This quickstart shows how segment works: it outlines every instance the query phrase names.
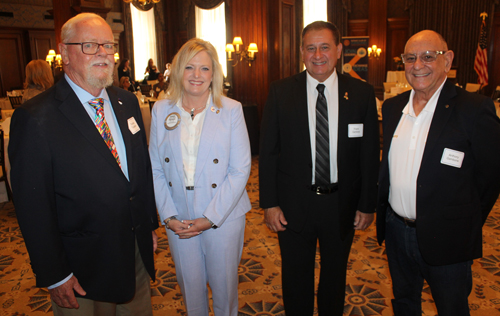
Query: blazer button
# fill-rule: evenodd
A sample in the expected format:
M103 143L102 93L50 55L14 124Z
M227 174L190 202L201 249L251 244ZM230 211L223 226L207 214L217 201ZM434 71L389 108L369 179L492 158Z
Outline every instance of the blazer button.
M169 181L169 186L172 187L172 183L170 182Z
M217 186L217 184L213 183L212 185L212 189L213 187L215 189Z
M167 156L165 159L166 164L167 163L169 163L169 158Z
M213 162L214 164L218 164L219 160L218 162L218 159L214 159Z

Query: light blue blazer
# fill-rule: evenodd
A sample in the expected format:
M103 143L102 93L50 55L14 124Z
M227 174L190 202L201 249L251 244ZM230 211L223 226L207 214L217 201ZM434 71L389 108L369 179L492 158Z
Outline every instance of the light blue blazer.
M212 99L206 114L200 140L194 179L195 183L193 206L196 214L203 214L219 227L225 222L240 217L252 208L246 190L246 184L251 170L251 154L249 140L241 103L222 96L222 108L218 109ZM156 204L162 223L169 217L176 216L180 219L194 219L188 211L181 145L181 128L180 124L172 130L167 130L164 123L168 115L175 112L179 113L180 109L169 100L162 100L155 103L153 108L149 148L153 173Z

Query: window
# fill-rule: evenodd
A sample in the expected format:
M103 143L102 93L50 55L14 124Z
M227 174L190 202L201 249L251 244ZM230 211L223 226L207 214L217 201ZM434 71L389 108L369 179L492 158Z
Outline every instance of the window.
M327 0L303 0L303 17L304 27L313 22L318 20L327 21L328 17L327 16Z
M144 78L144 71L148 65L148 61L151 57L158 68L157 60L155 24L154 9L152 8L148 11L141 11L130 4L133 34L134 42L133 44L134 56L135 81L142 81Z
M205 10L195 6L196 32L196 37L200 38L211 43L217 51L218 57L223 69L224 76L227 76L227 65L225 48L226 42L225 6L223 1L216 9Z

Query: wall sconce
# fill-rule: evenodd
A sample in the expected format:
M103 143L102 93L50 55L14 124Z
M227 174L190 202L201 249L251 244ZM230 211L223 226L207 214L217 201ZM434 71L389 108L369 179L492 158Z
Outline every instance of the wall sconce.
M235 67L238 63L244 59L248 62L249 67L251 67L251 63L255 60L255 53L259 51L256 43L250 43L247 49L240 50L240 45L244 45L243 44L241 37L234 37L232 44L228 43L225 50L228 55L228 61L236 60L236 62L231 66ZM236 54L236 58L234 60L232 57L232 53Z
M46 60L49 64L54 72L55 69L61 69L62 67L62 59L60 54L56 54L55 51L56 50L50 49L46 57Z
M114 59L115 63L116 64L120 58L119 55L119 53L115 53L114 55Z
M380 57L381 52L381 48L377 48L377 45L372 45L372 47L368 47L367 49L368 53L368 57L376 57L376 58Z

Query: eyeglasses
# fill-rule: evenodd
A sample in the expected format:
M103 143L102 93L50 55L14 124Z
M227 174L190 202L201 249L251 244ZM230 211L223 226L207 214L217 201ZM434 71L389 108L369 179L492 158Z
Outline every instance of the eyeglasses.
M448 51L427 51L422 53L418 56L418 57L422 63L427 63L425 64L431 63L435 61L439 55L442 55ZM417 60L417 54L414 54L411 53L407 54L403 54L401 55L403 63L408 64L412 64L416 62Z
M101 45L104 49L107 55L112 55L116 53L117 52L116 47L117 49L117 45L113 43L107 43L101 44L93 42L84 42L80 43L63 43L66 45L81 45L82 51L85 54L89 55L93 55L97 54L98 50Z

